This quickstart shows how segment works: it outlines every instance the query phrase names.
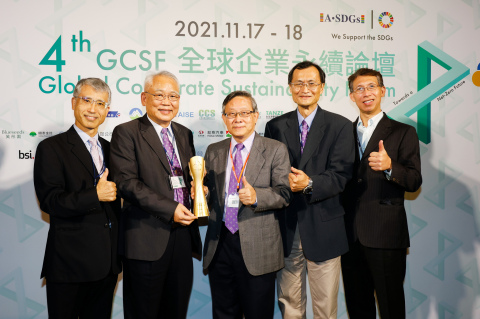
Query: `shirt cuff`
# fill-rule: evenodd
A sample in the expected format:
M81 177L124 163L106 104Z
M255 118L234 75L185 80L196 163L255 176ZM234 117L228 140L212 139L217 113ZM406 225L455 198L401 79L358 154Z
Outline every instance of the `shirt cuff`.
M257 198L256 196L256 200L255 203L251 205L253 208L256 208L258 204Z
M392 169L388 169L390 170L384 170L385 176L387 179L387 180L391 180Z

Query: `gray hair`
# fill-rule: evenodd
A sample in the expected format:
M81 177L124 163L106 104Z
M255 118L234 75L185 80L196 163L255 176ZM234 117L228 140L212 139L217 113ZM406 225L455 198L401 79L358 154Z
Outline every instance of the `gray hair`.
M144 90L148 85L152 85L153 83L153 79L158 76L163 76L171 79L175 81L177 85L177 86L181 87L180 86L179 82L176 76L170 72L165 70L157 72L148 74L145 79L144 84Z
M258 110L257 104L251 93L247 91L243 91L239 90L238 91L234 91L227 95L222 104L222 114L225 114L225 109L227 104L236 97L246 97L246 98L250 99L253 110L256 114Z
M90 86L96 90L94 91L101 92L107 92L108 94L108 100L107 102L109 106L111 103L111 91L107 83L102 80L98 78L85 78L78 81L75 87L73 94L74 97L78 97L80 93L83 86L86 85Z

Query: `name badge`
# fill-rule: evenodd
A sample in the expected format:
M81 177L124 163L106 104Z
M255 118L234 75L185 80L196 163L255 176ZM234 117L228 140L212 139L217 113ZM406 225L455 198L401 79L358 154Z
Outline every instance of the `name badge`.
M170 182L173 189L176 189L186 187L186 185L183 176L170 176Z
M239 198L238 194L229 194L227 200L227 206L230 207L238 207L239 205Z

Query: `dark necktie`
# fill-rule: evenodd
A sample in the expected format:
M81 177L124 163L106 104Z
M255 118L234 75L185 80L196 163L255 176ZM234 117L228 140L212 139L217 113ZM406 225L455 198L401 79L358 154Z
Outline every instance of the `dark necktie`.
M305 145L308 133L308 125L304 119L301 124L302 129L301 132L301 154L303 154L303 152Z
M241 142L235 146L236 150L235 155L233 159L234 162L235 174L234 174L233 170L231 171L228 189L227 196L231 194L237 194L237 185L240 186L237 180L237 177L241 179L240 175L243 167L243 163L241 154L241 150L245 147ZM238 222L238 206L234 207L230 207L229 208L227 204L225 215L225 224L232 234L239 230ZM228 204L228 198L227 201Z
M94 138L91 138L90 137L89 142L91 146L90 153L98 173L99 174L103 173L102 172L103 165L99 152L97 142Z

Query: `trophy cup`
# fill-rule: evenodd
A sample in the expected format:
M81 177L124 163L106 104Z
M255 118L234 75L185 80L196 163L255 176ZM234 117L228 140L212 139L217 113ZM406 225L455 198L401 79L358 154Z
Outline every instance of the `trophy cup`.
M205 195L203 187L203 182L205 171L205 162L202 156L195 156L190 159L189 164L190 174L193 179L193 185L195 192L194 207L193 211L195 216L200 217L209 217L209 212Z

